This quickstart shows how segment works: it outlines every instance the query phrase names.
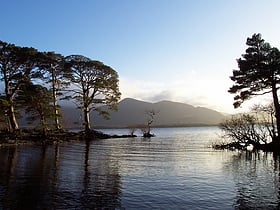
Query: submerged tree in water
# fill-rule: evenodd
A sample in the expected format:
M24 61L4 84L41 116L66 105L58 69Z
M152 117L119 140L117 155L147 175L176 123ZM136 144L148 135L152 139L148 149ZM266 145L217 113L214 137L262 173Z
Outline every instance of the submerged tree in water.
M146 110L147 120L147 124L146 128L144 125L142 128L143 136L146 137L153 137L154 135L155 134L151 134L151 126L154 121L154 118L157 113L155 110Z

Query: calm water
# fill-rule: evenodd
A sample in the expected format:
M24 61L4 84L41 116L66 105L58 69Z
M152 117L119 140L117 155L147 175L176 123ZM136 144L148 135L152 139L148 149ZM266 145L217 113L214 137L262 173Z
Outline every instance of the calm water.
M153 131L157 136L151 139L135 138L99 140L86 143L69 142L58 145L53 145L45 147L39 146L21 146L5 148L0 148L0 209L278 209L280 200L279 169L279 159L270 153L244 153L229 151L216 151L209 148L209 143L219 139L219 130L215 127L198 127L196 128L174 128L154 129ZM129 134L127 130L106 130L107 133Z

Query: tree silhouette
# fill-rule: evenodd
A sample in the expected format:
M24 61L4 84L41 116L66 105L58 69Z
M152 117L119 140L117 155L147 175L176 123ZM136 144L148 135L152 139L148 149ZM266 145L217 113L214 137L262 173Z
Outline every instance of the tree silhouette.
M45 52L44 54L43 52L40 61L39 68L43 70L44 76L44 80L51 85L52 95L52 100L54 116L54 121L55 129L59 130L60 128L61 130L61 124L59 119L60 117L58 101L58 96L62 94L61 93L62 89L65 88L70 85L67 81L66 79L68 75L67 69L64 68L64 58L62 55L52 52Z
M230 148L243 149L241 150L247 149L248 146L252 145L254 149L259 149L267 145L269 141L273 136L273 134L269 125L268 122L260 120L260 119L257 113L255 114L244 114L232 116L231 118L226 120L220 124L220 129L224 132L223 137L230 140L230 143L226 145ZM261 115L265 113L259 113Z
M280 145L280 107L277 92L280 82L280 53L278 49L272 47L261 38L261 34L253 34L252 38L248 38L246 43L249 47L246 49L246 53L242 55L242 57L237 60L239 69L237 70L233 70L233 76L230 77L235 83L229 90L230 93L235 94L234 101L235 99L234 106L235 108L239 107L244 101L249 99L254 96L267 94L268 93L272 93L273 101L275 112L277 132L277 138L272 139L275 144L276 142Z
M38 78L40 73L36 67L38 55L39 53L36 49L27 47L20 47L0 41L0 80L4 81L4 90L6 101L8 104L9 128L12 131L16 130L19 128L16 117L16 113L15 108L14 99L16 95L21 88L22 84L29 81L33 78Z
M113 110L117 108L117 103L120 99L120 95L118 84L118 76L117 72L110 67L105 65L101 62L92 60L84 56L78 55L72 55L65 58L66 64L66 68L70 68L72 73L71 82L73 84L70 89L71 95L68 95L67 98L74 99L77 103L79 108L83 111L84 117L84 124L86 132L90 131L91 127L90 122L90 111L96 111L105 117L109 117L108 112L100 109L100 105L107 105L109 109Z
M154 111L156 110L150 109L152 110L146 110L146 112L145 112L147 116L147 129L143 128L142 130L144 138L145 137L152 137L155 135L151 134L151 126L154 120L154 116L159 112Z

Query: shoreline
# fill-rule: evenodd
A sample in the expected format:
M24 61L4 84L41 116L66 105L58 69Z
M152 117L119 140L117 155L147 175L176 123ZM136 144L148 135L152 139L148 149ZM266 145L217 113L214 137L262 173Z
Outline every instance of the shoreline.
M94 130L91 130L87 132L83 131L76 132L63 130L53 131L48 131L46 134L41 131L37 131L33 129L23 129L12 133L5 131L0 131L0 147L4 146L23 145L31 145L35 144L42 145L48 145L61 143L66 142L87 141L91 141L104 139L115 138L125 138L138 137L135 135L112 135L106 134L102 132Z

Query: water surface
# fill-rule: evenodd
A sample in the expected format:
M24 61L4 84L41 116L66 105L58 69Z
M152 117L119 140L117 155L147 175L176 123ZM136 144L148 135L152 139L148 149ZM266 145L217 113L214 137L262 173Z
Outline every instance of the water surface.
M155 138L126 138L99 140L87 143L83 142L67 142L57 145L41 146L35 145L0 148L0 209L173 209L279 209L279 159L270 153L255 153L231 151L217 151L210 148L210 143L220 139L218 127L196 127L194 128L168 128L154 129ZM103 130L108 133L121 134L128 134L128 130Z

